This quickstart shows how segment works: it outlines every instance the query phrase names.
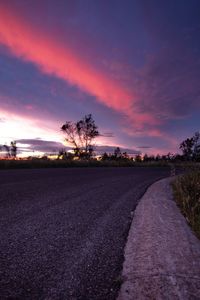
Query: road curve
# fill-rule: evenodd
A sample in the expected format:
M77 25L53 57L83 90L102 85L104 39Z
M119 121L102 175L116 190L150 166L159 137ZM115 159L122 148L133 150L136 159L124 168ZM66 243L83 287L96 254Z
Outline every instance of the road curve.
M1 225L0 242L0 299L30 299L105 300L116 299L120 282L119 277L123 261L123 253L131 218L131 214L140 198L148 186L156 180L169 175L169 171L165 168L93 168L17 170L0 171L0 221Z

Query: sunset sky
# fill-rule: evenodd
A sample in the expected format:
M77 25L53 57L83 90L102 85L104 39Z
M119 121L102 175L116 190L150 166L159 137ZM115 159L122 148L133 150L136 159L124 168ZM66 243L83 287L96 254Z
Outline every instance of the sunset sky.
M135 150L154 154L171 152L176 154L180 142L200 129L200 0L119 0L0 0L0 144L9 143L14 138L22 148L30 147L35 150L47 152L60 147L64 139L59 127L68 120L77 121L86 114L92 113L102 135L95 143L102 146L119 146L130 151ZM113 137L106 137L107 133L112 133Z

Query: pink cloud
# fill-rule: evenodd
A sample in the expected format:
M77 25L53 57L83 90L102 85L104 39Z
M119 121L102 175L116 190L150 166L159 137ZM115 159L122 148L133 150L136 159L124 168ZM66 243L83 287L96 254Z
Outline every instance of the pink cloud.
M25 107L25 109L30 111L34 110L34 106L30 104L26 104Z
M158 125L160 122L154 116L149 113L145 113L139 112L134 108L136 101L134 93L121 86L108 75L97 70L89 63L83 60L80 55L75 54L69 45L65 45L56 41L50 36L35 29L33 25L9 9L4 5L0 4L0 43L6 45L14 55L26 61L29 61L37 65L42 72L55 75L59 78L66 80L70 84L75 85L83 91L88 93L96 97L97 101L116 111L126 115L132 123L138 128L142 128L144 124Z

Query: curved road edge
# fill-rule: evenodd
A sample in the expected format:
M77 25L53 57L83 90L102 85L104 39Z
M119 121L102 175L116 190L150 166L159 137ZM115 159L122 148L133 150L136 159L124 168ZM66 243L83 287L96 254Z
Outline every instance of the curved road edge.
M123 265L122 278L123 282L117 300L152 299L200 299L200 242L195 236L187 224L178 207L173 199L171 184L172 178L167 178L159 181L150 186L147 191L141 199L135 211L125 248L125 260Z

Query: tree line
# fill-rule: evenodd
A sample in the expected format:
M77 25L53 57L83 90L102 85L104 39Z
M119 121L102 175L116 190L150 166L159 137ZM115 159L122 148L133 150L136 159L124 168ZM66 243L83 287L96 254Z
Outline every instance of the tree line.
M74 123L67 121L61 128L65 136L66 141L72 145L74 151L74 155L81 159L89 159L92 157L94 150L93 140L100 135L98 128L91 114L89 114L79 121ZM134 160L137 162L164 161L200 161L200 132L196 132L192 137L185 140L179 145L179 149L182 151L182 155L178 154L172 155L174 154L169 153L166 155L161 155L157 154L156 156L152 155L148 156L146 153L143 157L139 154L135 156ZM128 160L132 159L126 152L122 152L118 146L112 154L104 153L101 158L103 161L108 160ZM61 151L60 156L67 158L71 158L74 156Z
M61 149L58 154L57 159L70 160L76 159L83 160L89 160L94 158L94 149L95 147L94 140L101 135L95 122L91 114L86 115L80 120L76 122L66 121L60 128L65 137L65 141L72 146L72 152L68 152L64 149ZM148 156L146 153L144 156L137 154L134 159L137 162L166 161L196 161L200 162L200 132L196 132L193 136L182 141L179 147L183 154L178 154L174 155L170 153L166 155L152 155ZM101 155L101 160L106 161L117 161L121 160L125 161L129 160L133 160L133 158L128 155L127 152L122 152L120 148L117 146L113 153L108 153L106 152ZM5 158L11 158L15 159L17 155L17 148L16 141L11 141L10 146L6 145L0 145L0 151L5 152ZM46 160L49 157L45 156Z

